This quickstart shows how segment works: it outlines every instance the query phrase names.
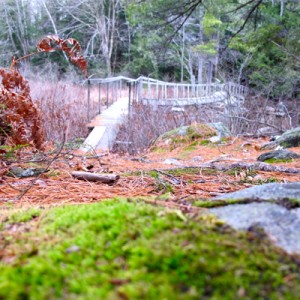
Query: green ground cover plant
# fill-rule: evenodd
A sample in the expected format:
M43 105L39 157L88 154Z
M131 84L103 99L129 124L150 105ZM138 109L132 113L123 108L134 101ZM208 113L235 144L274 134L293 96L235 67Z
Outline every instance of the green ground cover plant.
M28 217L17 219L7 217L1 230L0 249L1 256L0 267L0 299L228 299L296 299L300 292L300 280L298 260L284 253L273 246L264 238L258 237L252 233L238 233L212 216L203 214L183 215L180 211L163 209L140 203L131 203L123 199L114 199L95 204L87 205L68 206L46 209L34 212L23 211ZM28 229L17 233L9 229L13 226L26 224ZM17 223L20 219L24 223Z

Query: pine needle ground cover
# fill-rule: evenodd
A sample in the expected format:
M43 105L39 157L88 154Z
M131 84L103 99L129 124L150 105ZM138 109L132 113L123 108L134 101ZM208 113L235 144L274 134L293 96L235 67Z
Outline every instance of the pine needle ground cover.
M168 210L130 201L115 199L93 204L18 211L8 207L1 207L0 252L0 299L231 299L296 299L300 293L300 276L297 258L289 256L274 247L261 235L251 232L245 233L237 232L213 217L197 213L186 215L177 210Z

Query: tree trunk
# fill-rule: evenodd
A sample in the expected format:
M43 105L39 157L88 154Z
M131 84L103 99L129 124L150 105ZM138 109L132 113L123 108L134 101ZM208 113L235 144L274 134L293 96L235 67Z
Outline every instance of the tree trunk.
M203 26L204 10L202 6L200 6L199 11L199 44L202 45L203 45ZM199 54L198 52L198 76L197 80L198 84L202 84L203 82L203 57L200 52Z

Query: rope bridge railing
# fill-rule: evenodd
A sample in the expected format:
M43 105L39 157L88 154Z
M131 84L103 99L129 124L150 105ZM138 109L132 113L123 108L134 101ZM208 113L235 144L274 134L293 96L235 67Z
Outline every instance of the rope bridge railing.
M198 98L200 100L211 99L211 102L224 101L224 97L234 96L242 98L246 96L248 92L248 88L244 86L231 82L223 83L199 84L171 83L153 79L142 76L136 79L123 76L117 76L119 77L103 78L94 78L88 79L88 120L100 113L105 107L107 108L113 103L122 98L129 98L129 107L133 101L145 103L152 103L156 101L164 100L162 105L167 105L169 101L173 100L178 101L185 100L185 104Z

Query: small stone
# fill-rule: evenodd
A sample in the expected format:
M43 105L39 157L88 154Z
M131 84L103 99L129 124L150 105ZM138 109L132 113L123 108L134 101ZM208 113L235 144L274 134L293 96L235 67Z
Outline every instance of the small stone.
M257 175L252 179L255 181L263 180L263 177L259 174Z
M221 141L221 136L214 136L210 138L209 137L209 141L213 143L217 143Z
M208 123L209 127L210 126L217 131L218 135L219 137L220 135L220 138L230 137L231 135L231 133L229 129L221 122L217 122L213 123Z
M23 178L28 177L37 176L42 173L46 172L46 169L42 168L27 168L27 169L19 167L11 167L7 175L13 177Z
M177 159L173 158L169 158L167 159L163 162L164 164L175 165L181 165L181 164Z
M69 254L77 252L81 250L81 249L80 247L76 245L73 245L71 246L64 251L68 254Z
M196 162L203 161L203 158L200 156L196 156L192 158L191 161Z

